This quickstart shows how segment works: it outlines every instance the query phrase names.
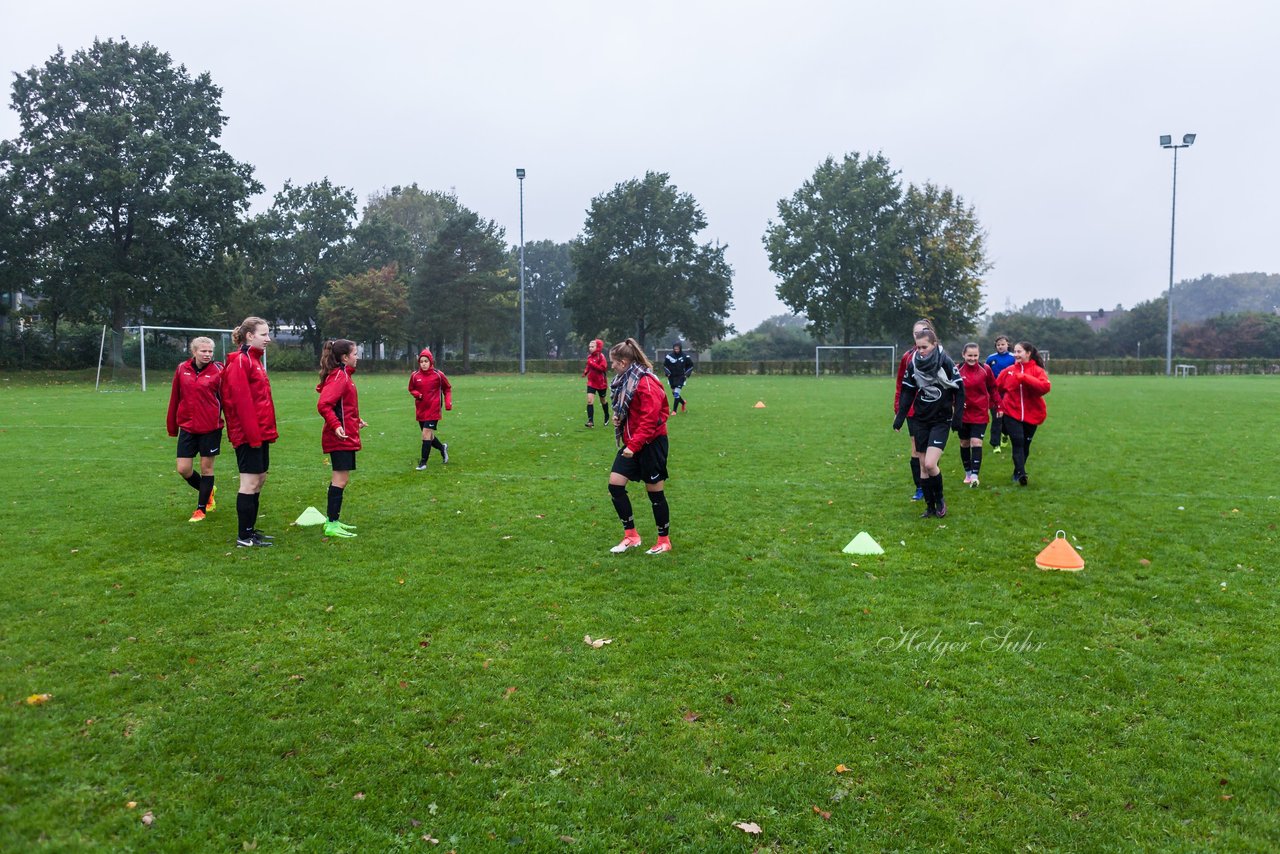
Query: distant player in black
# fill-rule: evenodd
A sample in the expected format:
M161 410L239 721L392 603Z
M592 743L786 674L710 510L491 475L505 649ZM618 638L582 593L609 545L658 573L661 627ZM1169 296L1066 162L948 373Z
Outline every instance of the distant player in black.
M674 400L672 406L673 413L688 409L682 394L682 390L685 383L694 370L694 364L692 359L683 353L681 342L675 341L672 347L672 352L665 356L663 366L665 374L672 391Z

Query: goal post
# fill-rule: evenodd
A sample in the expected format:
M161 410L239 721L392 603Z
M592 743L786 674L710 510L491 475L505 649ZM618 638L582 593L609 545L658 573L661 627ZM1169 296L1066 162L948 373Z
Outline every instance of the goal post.
M213 328L153 326L141 325L124 327L122 339L114 342L111 348L106 348L107 334L115 335L104 326L94 390L101 390L104 383L103 370L107 358L111 357L111 366L105 382L130 386L139 381L143 392L147 390L147 334L153 335L152 363L168 358L189 357L189 342L195 337L210 337L214 342L214 359L224 363L232 347L231 336L234 330Z
M821 362L823 351L873 351L869 355L873 357L865 361L877 361L883 356L878 356L874 351L888 351L889 358L888 365L891 376L896 363L896 345L856 345L848 346L826 345L817 345L815 349L815 377L821 377L822 373Z

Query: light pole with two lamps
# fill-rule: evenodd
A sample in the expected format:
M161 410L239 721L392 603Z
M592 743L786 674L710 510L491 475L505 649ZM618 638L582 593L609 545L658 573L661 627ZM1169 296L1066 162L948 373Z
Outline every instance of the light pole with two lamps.
M516 176L519 181L520 192L519 196L520 226L520 249L519 253L520 275L520 356L519 371L522 376L526 373L525 356L525 251L523 205L523 184L526 174L525 168L516 168Z
M1168 317L1167 322L1166 351L1166 375L1172 375L1173 329L1173 300L1172 291L1174 279L1174 242L1176 230L1176 193L1177 171L1177 154L1179 149L1191 147L1196 138L1196 133L1183 134L1182 144L1174 144L1171 135L1160 135L1161 148L1172 149L1174 153L1173 166L1173 184L1171 226L1169 280L1167 300Z

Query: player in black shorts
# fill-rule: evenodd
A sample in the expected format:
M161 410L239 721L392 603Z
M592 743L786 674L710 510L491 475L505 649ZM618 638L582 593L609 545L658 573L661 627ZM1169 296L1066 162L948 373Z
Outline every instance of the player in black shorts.
M610 349L611 365L616 374L611 386L616 440L620 446L609 479L609 491L616 511L624 527L624 538L610 550L618 555L643 543L636 529L626 486L629 481L643 481L651 503L658 534L657 542L646 554L655 555L671 551L672 547L669 537L670 513L664 490L667 473L668 440L666 423L669 413L667 396L642 349L634 339L629 338Z
M937 335L930 329L923 329L915 334L916 353L904 374L897 415L892 425L895 431L900 430L909 410L914 412L913 438L917 451L921 453L921 483L927 508L921 517L946 517L947 507L944 499L942 477L938 463L944 451L949 430L960 430L964 407L964 384L956 366L938 344Z

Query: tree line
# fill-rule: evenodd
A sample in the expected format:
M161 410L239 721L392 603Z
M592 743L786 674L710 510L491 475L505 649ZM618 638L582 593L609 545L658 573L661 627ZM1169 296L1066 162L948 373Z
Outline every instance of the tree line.
M249 166L222 149L222 92L207 73L193 74L155 46L108 38L68 55L60 48L46 63L14 76L11 103L21 122L18 137L0 142L0 292L29 294L54 351L67 324L228 327L254 313L292 332L318 355L324 338L339 334L394 353L429 344L442 354L455 350L465 365L475 351L514 353L519 339L519 253L496 222L467 207L456 195L408 183L371 193L362 208L354 190L329 181L284 182L264 213L250 214L252 200L266 191ZM883 154L828 157L793 195L781 201L763 236L781 300L808 319L807 334L836 342L891 340L918 315L932 316L943 333L964 334L976 327L986 261L985 238L971 206L949 188L905 185ZM644 345L678 334L694 347L706 347L731 333L732 275L723 244L698 238L709 225L697 200L677 188L666 173L651 171L592 198L581 233L571 242L531 241L524 246L526 332L533 357L578 355L589 339L634 337Z

